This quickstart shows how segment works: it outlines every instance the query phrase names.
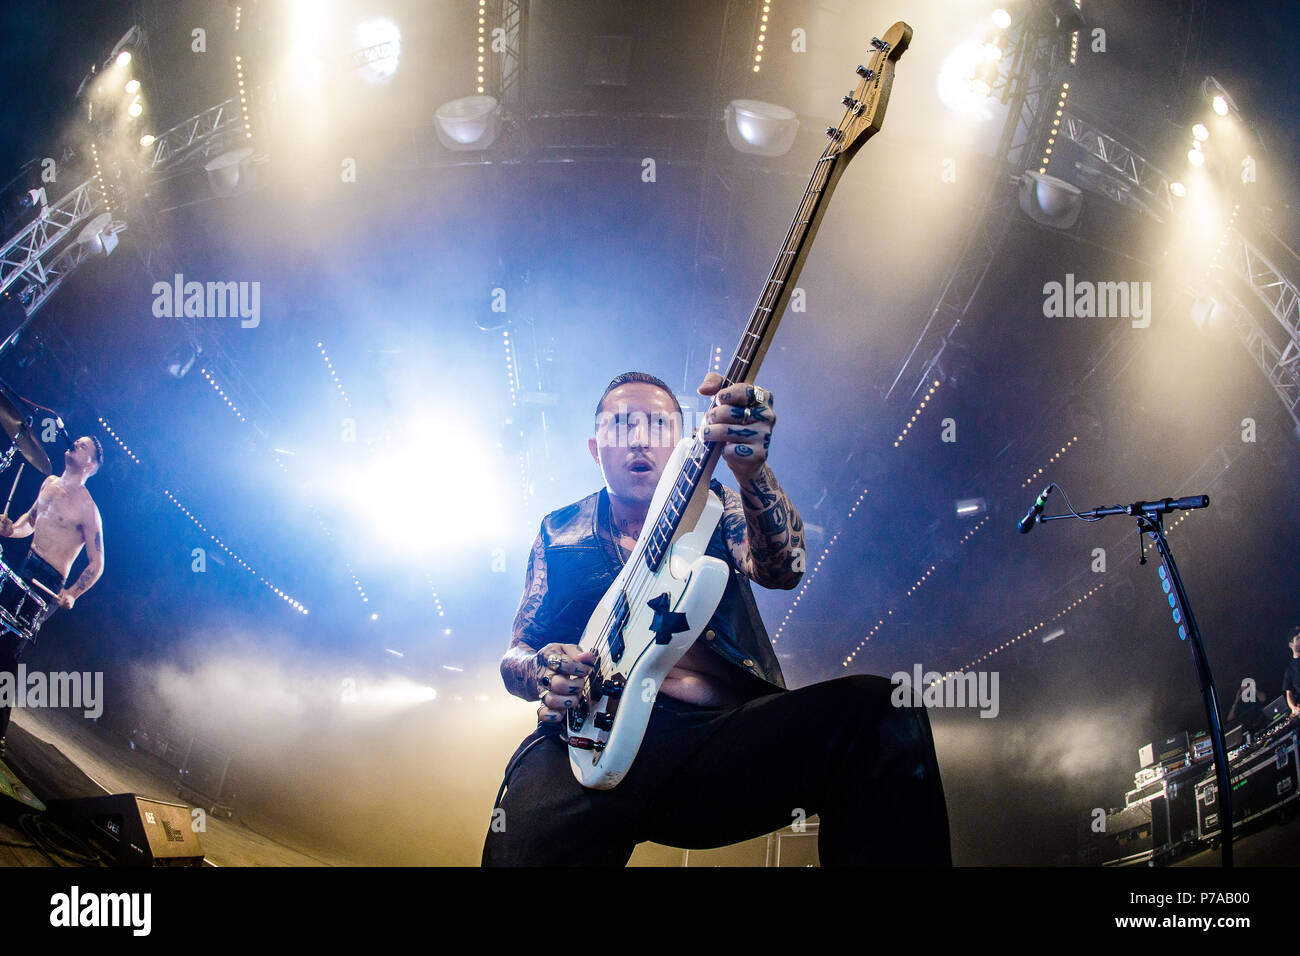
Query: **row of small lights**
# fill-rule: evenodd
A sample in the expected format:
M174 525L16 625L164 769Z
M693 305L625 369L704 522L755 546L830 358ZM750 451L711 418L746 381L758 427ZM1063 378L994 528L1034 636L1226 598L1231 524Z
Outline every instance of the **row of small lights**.
M107 188L104 179L96 144L92 141L91 145L93 164L95 172L95 176L99 186L101 196L103 197L107 211L111 213L112 208Z
M107 422L104 418L100 417L98 421L101 426L114 440L118 445L131 460L138 465L140 461L133 451L128 447L122 439Z
M1056 109L1047 145L1040 163L1039 174L1045 174L1050 163L1056 136L1058 135L1063 116L1064 105L1068 97L1069 83L1063 82ZM1077 47L1077 32L1075 38Z
M894 442L894 447L897 448L906 437L918 418L926 407L933 399L934 395L941 383L939 379L935 379L926 396L914 410L910 419L897 436Z
M718 345L715 349L713 360L713 371L717 372L721 372L720 364L722 356L722 347Z
M236 5L234 12L234 31L239 32L241 24L242 10L241 6Z
M878 633L885 623L885 619L880 619L862 639L859 643L846 657L841 665L845 667L850 665L872 637ZM910 597L935 572L936 566L932 564L906 593ZM990 519L987 514L960 539L959 544L965 543ZM892 615L894 611L888 610L887 617Z
M363 603L368 603L368 597L355 572L349 562L345 561L345 566L354 583L356 589L360 596Z
M503 330L503 342L505 353L505 361L512 408L518 406L515 384L516 365L512 351L512 346L508 330Z
M1078 436L1073 436L1061 449L1052 456L1044 467L1039 469L1022 482L1021 489L1039 480L1042 476L1046 467L1059 460L1073 444L1078 441Z
M241 567L256 577L270 590L296 610L305 615L309 613L307 608L270 582L267 578L263 577L252 567L234 552L220 539L211 533L205 525L168 490L164 488L164 495L202 531Z
M762 53L764 49L766 32L768 24L770 8L770 3L766 2L763 5L758 36L755 47L753 70L756 73L760 71L762 58Z
M803 581L781 623L772 639L773 644L777 641L788 624L795 609L811 584L818 571L829 555L832 547L838 539L838 531L827 543L820 556ZM848 515L849 520L853 517L867 495L868 491L864 489L857 499L849 510Z
M478 8L477 65L477 92L482 95L485 91L485 12L486 0L479 0Z
M241 55L235 55L235 66L245 131L247 139L252 139L251 120L248 104Z
M1079 30L1074 30L1071 36L1071 41L1070 64L1075 65L1077 60L1079 41ZM1074 0L1075 9L1081 10L1081 6L1082 0Z
M432 577L427 577L431 592L437 611L438 616L440 617L444 616L444 609L442 605L438 594L433 584Z
M1217 268L1221 266L1220 259L1228 243L1229 236L1235 224L1235 220L1239 212L1239 204L1234 204L1233 210L1225 226L1219 243L1212 262L1212 266Z
M245 417L221 387L209 371L205 368L202 368L201 373L241 422L247 422Z
M336 386L346 405L351 408L352 404L327 354L322 342L318 341L317 346Z
M1051 623L1063 617L1080 606L1094 595L1103 587L1105 583L1099 583L1058 612L1052 617L1022 632L1016 636L961 667L956 669L955 673L963 672L1007 648L1024 638L1036 633Z

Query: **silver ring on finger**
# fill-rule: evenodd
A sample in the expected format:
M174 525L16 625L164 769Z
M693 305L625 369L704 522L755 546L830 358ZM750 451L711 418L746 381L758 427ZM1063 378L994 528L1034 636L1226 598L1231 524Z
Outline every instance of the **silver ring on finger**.
M561 665L563 661L561 657L553 654L547 657L547 664L550 669L558 671L561 669Z
M752 423L752 410L749 406L744 409L744 414L741 422L746 425Z
M755 386L754 390L755 404L758 405L768 405L771 393L764 388Z

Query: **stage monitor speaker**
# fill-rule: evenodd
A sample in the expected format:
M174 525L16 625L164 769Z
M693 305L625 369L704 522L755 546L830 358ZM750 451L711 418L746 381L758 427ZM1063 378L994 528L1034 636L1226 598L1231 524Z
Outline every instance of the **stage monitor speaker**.
M50 801L48 808L51 817L109 855L113 863L120 866L201 866L204 859L199 833L195 831L190 806L127 793L98 797Z

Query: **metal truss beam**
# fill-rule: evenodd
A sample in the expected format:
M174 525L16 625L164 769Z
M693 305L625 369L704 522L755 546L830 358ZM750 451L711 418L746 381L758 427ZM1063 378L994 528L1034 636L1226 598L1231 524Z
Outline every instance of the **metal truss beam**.
M75 230L99 212L105 203L98 181L93 177L72 190L56 202L47 206L37 218L7 242L0 252L0 294L25 277L36 283L47 283L54 262L57 257L56 250Z
M153 153L148 169L157 173L182 164L196 155L206 157L218 149L232 144L243 137L243 120L239 104L231 98L181 122L159 135L153 144Z
M1063 118L1060 137L1076 144L1105 165L1106 169L1115 175L1114 179L1095 178L1092 186L1118 203L1135 205L1158 220L1167 221L1174 215L1168 176L1139 154L1080 118L1067 112Z
M912 399L939 366L943 353L966 317L1005 236L1010 218L998 209L999 201L1005 199L1008 170L1023 171L1042 137L1053 100L1048 91L1054 86L1064 55L1052 25L1040 10L1040 16L1025 18L1009 59L1012 64L1005 80L999 83L1003 100L1009 107L1000 140L992 159L992 173L976 207L977 213L956 261L944 279L931 312L921 332L886 393L887 401L902 384L909 387L908 400Z

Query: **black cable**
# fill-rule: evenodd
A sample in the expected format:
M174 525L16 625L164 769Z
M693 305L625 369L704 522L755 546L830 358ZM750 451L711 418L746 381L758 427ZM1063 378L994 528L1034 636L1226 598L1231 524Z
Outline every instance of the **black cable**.
M549 733L545 733L529 744L510 761L503 775L503 779L494 802L494 810L498 808L507 787L510 776L524 756L535 747L553 735Z

